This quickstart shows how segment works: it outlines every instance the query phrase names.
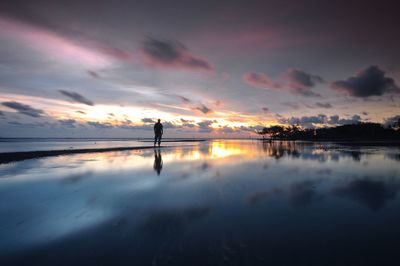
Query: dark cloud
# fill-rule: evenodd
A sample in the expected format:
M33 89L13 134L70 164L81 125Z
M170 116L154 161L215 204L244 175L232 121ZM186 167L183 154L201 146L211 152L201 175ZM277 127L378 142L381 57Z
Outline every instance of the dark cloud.
M100 79L101 77L97 72L88 70L87 73L92 77L96 79Z
M231 133L235 132L235 129L231 127L227 126L222 126L224 127L219 128L219 132L220 131L224 133Z
M80 103L91 106L94 106L94 103L90 100L79 94L75 92L72 92L63 90L59 90L60 93L68 97L74 101Z
M33 117L41 117L44 113L44 111L39 109L36 109L28 105L17 102L11 101L9 102L3 102L2 105L15 110L22 114Z
M193 120L187 120L182 118L180 119L182 123L192 123L195 121Z
M329 117L327 115L323 114L318 114L320 115L312 116L295 117L287 118L289 119L283 118L279 119L279 122L285 124L295 125L299 125L306 128L314 128L316 123L317 124L334 125L339 125L356 124L360 122L361 122L361 117L358 115L354 115L350 118L341 118L337 115L333 115Z
M346 80L342 80L336 81L331 84L331 87L336 90L345 92L352 96L357 97L361 97L380 96L388 92L400 92L399 87L395 83L394 79L385 76L385 72L381 70L378 66L372 66L360 71L355 75L351 77Z
M211 112L212 112L212 110L206 106L202 104L200 106L195 108L195 109L200 111L205 114L207 114Z
M329 103L325 103L317 102L314 104L318 107L324 108L329 109L327 108L332 108L332 105Z
M320 94L313 92L312 89L316 84L324 82L322 78L319 76L308 73L302 70L298 69L291 68L285 73L284 73L279 81L275 81L270 78L266 75L261 73L249 72L245 74L242 78L244 82L254 87L271 89L280 90L285 90L293 94L307 96L311 97L320 96Z
M163 123L163 128L166 129L173 129L178 127L177 125L171 122L167 121L166 121L164 122Z
M82 111L80 111L80 110L75 112L82 114L86 114L86 112Z
M90 121L86 123L89 124L87 125L100 129L108 129L113 128L113 125L111 123L105 122L107 123L95 122Z
M75 128L76 120L72 119L62 119L57 121L59 122L59 123L64 126L72 128Z
M252 72L247 72L249 73L244 74L243 79L244 82L254 87L262 88L281 89L282 85L272 80L267 76L265 74Z
M198 122L197 124L199 128L199 132L204 133L209 133L213 131L213 128L210 126L215 122L211 120L204 120L206 121Z
M264 112L269 112L269 108L265 107L263 107L262 110Z
M4 112L0 111L0 116L5 116Z
M340 119L336 122L338 123L333 123L332 116L331 118L328 122L331 124L345 125L350 124L356 124L360 122L361 122L361 117L358 115L353 115L352 117L347 119L345 118Z
M189 103L192 101L190 99L183 96L177 95L178 98L184 103Z
M144 123L153 123L156 121L152 118L143 118L140 120Z
M305 96L318 96L320 95L316 93L311 90L312 86L313 87L318 83L322 83L323 79L319 76L311 74L299 69L289 69L286 74L284 78L285 78L288 85L292 91L296 94L304 95Z
M386 127L391 126L393 126L397 124L400 125L400 115L396 115L396 116L389 117L385 119L384 120L384 124Z
M323 124L327 122L327 116L322 114L318 114L320 115L314 116L292 117L287 119L284 118L279 120L280 123L288 124L293 125L300 125L303 127L314 127L314 124Z
M192 70L203 71L210 71L214 70L213 65L204 59L192 54L184 45L178 42L174 42L165 40L159 40L152 38L147 38L142 45L142 51L145 57L145 63L146 63L152 66L159 67L176 68Z

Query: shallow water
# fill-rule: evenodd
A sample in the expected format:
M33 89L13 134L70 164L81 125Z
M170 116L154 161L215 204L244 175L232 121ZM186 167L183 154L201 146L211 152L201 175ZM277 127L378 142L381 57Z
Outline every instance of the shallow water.
M0 265L397 265L400 258L400 202L398 194L400 187L400 149L395 147L355 147L332 144L318 144L286 142L270 144L257 141L225 141L204 142L196 145L149 150L85 154L44 158L0 165Z
M45 138L41 139L19 138L9 139L11 138L0 138L0 152L18 152L37 151L60 150L85 149L116 148L114 147L139 147L151 145L151 143L147 142L140 141L137 139L92 139L88 138L76 139L50 139ZM176 142L163 142L163 146L169 146L176 145ZM187 144L184 141L181 145ZM151 141L151 139L147 139L147 141Z

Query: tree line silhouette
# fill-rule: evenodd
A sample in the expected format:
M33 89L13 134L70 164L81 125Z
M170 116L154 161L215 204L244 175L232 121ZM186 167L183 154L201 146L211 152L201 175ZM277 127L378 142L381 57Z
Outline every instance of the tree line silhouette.
M400 141L400 119L388 127L378 123L363 123L344 125L333 127L327 127L311 129L312 128L302 128L297 125L287 126L279 126L277 125L263 128L263 129L255 132L264 138L262 139L277 140L304 140L327 141L365 141L369 140Z

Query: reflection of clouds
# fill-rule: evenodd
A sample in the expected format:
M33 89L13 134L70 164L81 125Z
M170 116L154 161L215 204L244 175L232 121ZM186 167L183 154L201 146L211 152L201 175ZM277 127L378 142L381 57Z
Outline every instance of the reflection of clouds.
M66 177L62 179L61 178L61 183L64 184L72 184L77 183L88 177L89 177L94 173L90 171L85 171L87 172L73 174Z
M400 153L389 153L385 156L388 158L396 161L400 161Z
M318 194L315 189L318 182L320 181L312 180L306 180L301 182L295 183L287 188L276 188L269 190L258 190L249 194L245 199L247 203L252 204L258 204L270 198L279 194L284 194L288 197L290 205L294 207L303 207L315 202L322 200L323 196L322 194Z
M267 199L268 198L278 194L281 194L283 191L281 189L275 188L277 189L267 190L256 191L254 192L249 194L246 198L246 202L247 202L250 204L257 204Z
M331 175L332 173L332 169L328 168L323 168L325 169L320 169L315 172L319 175Z
M41 166L43 161L35 159L36 160L27 160L8 164L0 165L0 178L11 177L16 177L14 176L25 174L33 169L34 169Z
M161 237L167 234L175 233L181 231L185 226L198 219L204 218L210 214L211 210L210 206L194 206L183 209L162 210L151 213L142 225L143 233L153 236L157 237Z
M296 207L299 207L306 206L314 202L321 200L324 197L321 195L316 193L315 189L318 182L316 181L302 181L304 182L297 183L292 185L289 190L289 200L292 205Z
M361 180L354 180L345 185L339 186L332 189L332 193L337 196L351 199L367 207L372 210L377 211L384 207L384 206L388 200L393 200L397 193L400 188L399 185L392 182L385 183L384 181L376 180L363 179Z

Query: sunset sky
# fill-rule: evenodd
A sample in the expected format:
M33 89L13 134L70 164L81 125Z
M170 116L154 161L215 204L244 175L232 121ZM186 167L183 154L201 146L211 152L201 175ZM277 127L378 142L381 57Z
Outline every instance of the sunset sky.
M273 124L298 124L304 127L332 126L367 121L389 124L400 116L400 40L398 16L399 11L397 1L251 1L180 1L176 0L162 1L120 1L2 0L0 4L0 137L151 137L154 120L160 118L164 124L166 137L242 137L249 136L255 129Z

